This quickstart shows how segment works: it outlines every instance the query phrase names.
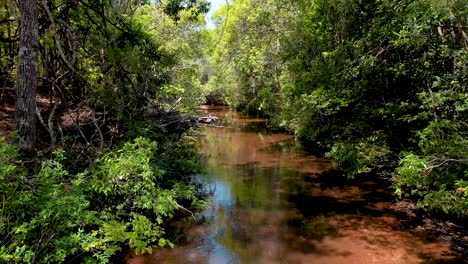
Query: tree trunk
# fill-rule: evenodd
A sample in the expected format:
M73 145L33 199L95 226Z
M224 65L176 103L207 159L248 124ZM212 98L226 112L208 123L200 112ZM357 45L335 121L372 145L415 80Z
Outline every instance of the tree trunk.
M16 128L19 137L18 146L20 150L27 151L33 151L36 139L36 92L37 82L38 60L38 47L39 43L38 22L38 14L36 0L19 0L19 6L21 14L20 33L19 62L18 63L16 89Z

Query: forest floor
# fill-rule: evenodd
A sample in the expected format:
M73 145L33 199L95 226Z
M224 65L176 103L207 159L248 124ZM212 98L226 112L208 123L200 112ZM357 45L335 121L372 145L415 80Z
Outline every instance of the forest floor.
M11 132L13 132L15 124L14 118L15 114L15 106L14 95L13 91L7 90L0 90L0 137L4 137L8 139Z
M14 90L8 89L4 89L0 88L0 137L5 137L9 142L11 139L10 134L14 131L15 127L15 97ZM46 96L38 94L36 99L37 105L39 109L44 109L48 107L49 101ZM40 124L38 121L37 125L40 126Z

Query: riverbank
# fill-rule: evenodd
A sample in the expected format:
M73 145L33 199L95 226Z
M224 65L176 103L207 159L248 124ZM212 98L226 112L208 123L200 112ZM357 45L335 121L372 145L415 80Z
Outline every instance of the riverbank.
M9 263L116 263L121 260L121 253L131 248L138 253L150 252L153 247L173 246L172 241L167 238L172 234L167 228L173 220L191 216L191 211L206 207L205 198L199 187L191 181L191 176L199 172L197 141L187 131L193 126L191 119L174 112L161 110L149 112L141 119L128 120L125 125L108 116L94 119L96 126L86 118L94 118L94 113L75 111L76 115L65 112L56 121L61 130L56 146L48 146L47 133L39 133L37 148L46 147L33 156L24 157L12 143L9 129L13 128L14 114L8 101L4 101L0 110L0 115L4 116L0 138L0 194L4 197L0 217L0 223L9 223L1 226L0 235L4 238L0 243L0 262ZM78 119L69 126L65 125L70 116ZM118 131L109 132L114 127L119 127Z

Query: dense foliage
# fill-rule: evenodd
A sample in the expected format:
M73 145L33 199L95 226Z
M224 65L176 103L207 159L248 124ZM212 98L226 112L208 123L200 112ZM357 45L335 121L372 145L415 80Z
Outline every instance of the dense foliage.
M268 1L237 0L217 12L218 26L216 30L218 42L213 46L212 60L220 65L208 84L214 87L223 87L228 102L242 109L271 117L276 125L295 132L301 140L328 149L327 156L336 162L350 178L361 173L378 173L392 179L396 194L402 197L410 196L419 200L418 205L429 210L464 216L468 215L468 162L467 115L468 37L466 33L468 5L464 0L439 1L433 0L360 0Z
M163 228L170 219L205 205L195 186L191 185L189 175L197 172L195 140L185 133L189 122L172 110L190 111L205 101L229 104L239 109L271 118L273 125L294 132L305 145L325 148L327 154L350 178L366 172L391 179L396 195L416 199L420 207L431 211L466 217L468 213L468 96L467 87L468 65L468 3L464 0L278 0L231 0L214 15L216 29L204 30L205 14L211 5L206 0L104 0L37 0L38 13L39 41L37 118L40 125L34 153L23 153L5 139L0 139L0 194L2 198L0 221L0 262L12 263L111 262L124 249L133 248L138 252L150 252L153 246L173 246ZM16 1L2 1L0 7L0 101L4 104L3 95L12 92L17 80L20 14Z
M189 186L182 176L175 177L174 173L168 170L165 157L169 155L171 159L184 161L185 176L198 171L196 154L189 157L177 153L193 153L195 147L194 142L187 137L185 143L168 141L158 142L146 137L138 137L107 153L98 158L94 167L77 174L70 173L64 165L67 158L65 152L61 150L55 151L50 159L43 160L36 174L30 174L25 165L17 160L18 153L13 145L5 143L3 139L0 143L0 192L2 196L2 213L0 217L1 228L0 257L1 262L10 263L60 263L70 261L80 263L108 263L116 253L123 249L133 248L137 253L151 252L153 246L174 246L165 235L164 224L178 214L188 211L184 206L195 209L203 207L205 203L200 196L195 186Z
M40 127L34 153L23 153L10 143L16 138L0 138L0 190L1 202L0 225L0 263L114 263L121 260L123 253L131 248L137 253L151 252L153 247L173 246L165 228L174 218L191 216L191 211L203 207L205 203L197 186L191 183L190 176L199 171L196 141L187 131L191 125L187 119L173 110L189 111L201 104L203 99L199 78L207 33L202 29L209 4L205 1L138 1L38 0L39 43L37 116ZM16 79L19 44L19 9L14 1L2 1L0 7L0 82L2 107L8 103L3 96L12 92Z
M81 124L94 113L97 124L105 135L107 125L118 126L127 129L135 118L141 116L149 107L168 108L176 106L184 110L192 109L203 101L199 78L207 32L201 29L205 22L204 14L210 5L205 1L165 1L150 4L146 1L60 1L41 0L37 1L39 12L39 82L38 93L45 97L39 108L40 128L49 138L48 145L55 145L61 140L66 140L79 134L81 142L89 143L100 140L97 133L87 133ZM13 89L15 80L17 55L19 47L18 38L18 7L9 4L0 6L0 14L5 15L5 19L0 20L0 81L3 89ZM179 6L176 10L168 11L169 6ZM182 103L175 105L179 97Z

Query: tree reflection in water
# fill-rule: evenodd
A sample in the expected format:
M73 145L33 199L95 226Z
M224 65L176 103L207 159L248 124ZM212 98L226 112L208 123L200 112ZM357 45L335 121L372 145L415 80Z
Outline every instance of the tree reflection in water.
M212 198L213 206L198 216L206 220L205 224L187 227L185 243L173 249L156 249L152 255L129 258L128 263L331 263L425 263L457 263L450 251L448 243L436 240L426 241L423 234L411 231L406 220L392 208L392 195L383 185L370 179L349 180L337 173L328 161L303 152L296 148L291 135L268 132L264 119L252 119L220 107L204 109L205 113L221 117L216 127L206 127L201 149L206 157L204 161L207 173L204 179L207 188L214 190Z

